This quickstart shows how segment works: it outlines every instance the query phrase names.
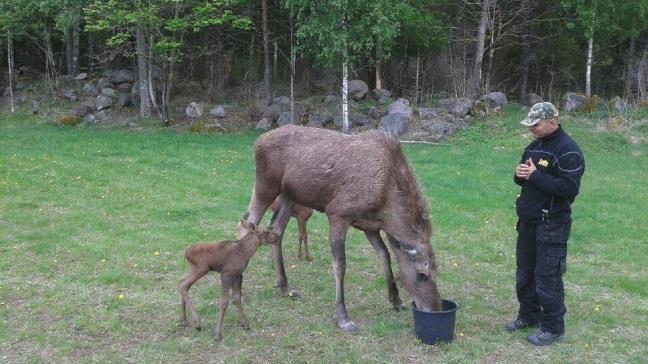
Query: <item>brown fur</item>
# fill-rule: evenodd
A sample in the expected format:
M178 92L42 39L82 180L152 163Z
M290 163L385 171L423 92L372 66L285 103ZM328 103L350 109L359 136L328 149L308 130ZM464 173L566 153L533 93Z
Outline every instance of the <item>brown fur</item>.
M399 310L402 305L393 277L390 254L379 233L384 230L392 250L396 255L404 286L420 309L429 311L440 309L441 303L436 284L437 267L430 240L432 231L426 201L397 140L377 130L352 136L324 129L293 126L285 126L269 132L260 137L255 146L256 174L255 185L246 217L251 223L258 223L271 203L278 197L279 208L274 214L270 225L281 237L296 203L325 213L329 220L329 240L333 257L333 269L336 281L336 316L338 325L347 332L358 329L348 316L344 300L343 283L346 268L345 239L349 227L353 226L363 231L381 259L386 277L390 302ZM273 251L278 284L284 294L289 292L280 241Z
M308 235L306 227L308 221L313 213L313 209L298 204L294 204L293 209L291 216L297 220L299 233L297 249L297 258L301 260L302 258L302 244L304 249L304 258L309 261L312 261L313 259L309 252L308 243ZM278 200L275 200L270 207L273 212L277 211L279 207Z
M222 337L222 325L224 314L229 302L229 293L231 288L234 304L238 311L242 327L248 331L250 327L241 307L241 288L243 277L243 273L250 259L261 244L276 244L279 240L279 236L271 231L258 231L254 225L242 220L240 225L247 231L241 239L234 241L224 241L216 243L199 243L187 248L184 256L191 267L191 272L178 284L181 297L180 312L180 321L183 326L187 326L186 313L186 305L189 309L192 317L192 324L196 329L201 330L200 319L189 298L188 291L191 286L210 271L220 272L221 288L220 316L215 329L214 338L219 341Z

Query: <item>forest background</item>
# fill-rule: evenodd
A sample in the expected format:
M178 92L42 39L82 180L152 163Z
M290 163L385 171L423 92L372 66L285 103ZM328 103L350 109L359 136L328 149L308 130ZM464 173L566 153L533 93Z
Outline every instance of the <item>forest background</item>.
M608 100L618 95L629 105L642 105L648 96L648 0L579 0L449 1L427 0L281 0L156 0L100 1L78 0L4 0L0 6L0 31L5 45L2 49L3 70L0 81L8 105L30 102L28 98L16 98L16 89L28 87L21 79L39 79L47 84L48 102L81 98L66 87L72 76L85 81L111 75L114 81L116 69L127 72L132 98L121 103L133 106L130 112L142 118L158 118L167 125L181 122L188 101L243 104L245 120L256 122L279 95L288 95L291 100L329 94L341 95L346 106L346 79L362 79L370 89L389 89L391 97L403 97L418 106L433 105L436 100L461 97L475 98L495 90L522 104L541 99L561 104L566 92L575 92Z

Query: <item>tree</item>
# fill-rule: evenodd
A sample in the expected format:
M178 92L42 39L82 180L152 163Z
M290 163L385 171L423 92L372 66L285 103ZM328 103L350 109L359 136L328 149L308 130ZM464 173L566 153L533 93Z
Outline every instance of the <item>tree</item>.
M135 43L135 53L137 58L138 76L138 86L140 102L140 117L150 117L153 111L157 112L160 118L167 125L169 121L168 105L175 72L175 66L181 58L183 46L182 35L186 32L197 32L210 27L226 25L241 29L249 29L252 23L244 16L236 14L229 8L239 4L235 1L201 0L152 0L148 1L136 0L123 1L111 0L107 1L94 0L86 10L87 28L92 31L111 31L113 35L108 40L109 45L117 46ZM153 73L154 63L160 64L163 71L161 97L162 105L158 105Z
M610 34L618 30L617 25L613 20L612 15L617 4L616 0L562 0L564 8L571 12L571 17L568 21L568 27L577 31L584 35L587 41L586 83L585 90L586 96L591 97L591 75L593 60L595 35L603 42L609 38Z
M348 69L362 60L374 60L376 44L380 47L379 57L383 59L389 56L400 25L397 20L397 13L391 12L400 2L389 0L373 0L369 1L351 0L285 0L285 4L290 10L297 28L298 49L305 54L311 56L320 64L326 67L342 67L342 131L348 131Z
M14 60L14 40L23 30L21 26L23 24L17 16L17 5L16 0L6 0L0 3L0 30L6 38L7 48L8 87L9 88L10 104L10 109L12 113L15 112L15 105L13 85L13 80L15 71Z

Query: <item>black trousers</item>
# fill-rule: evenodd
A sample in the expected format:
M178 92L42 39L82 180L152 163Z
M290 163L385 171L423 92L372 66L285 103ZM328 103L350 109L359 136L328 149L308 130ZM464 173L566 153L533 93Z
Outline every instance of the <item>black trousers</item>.
M552 333L564 333L564 316L566 312L564 301L564 287L562 277L566 270L567 242L570 232L571 222L564 223L544 222L537 224L531 224L519 221L517 226L518 234L516 254L517 267L516 272L516 293L520 305L518 318L530 323L540 323L542 328Z

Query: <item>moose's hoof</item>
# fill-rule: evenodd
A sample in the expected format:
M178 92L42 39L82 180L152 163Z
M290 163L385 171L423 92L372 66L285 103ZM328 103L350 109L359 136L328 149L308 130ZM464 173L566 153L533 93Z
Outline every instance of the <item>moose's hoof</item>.
M188 327L189 324L187 320L182 320L182 318L179 322L179 325L182 327Z
M251 328L249 323L247 322L243 323L241 323L241 327L246 331L250 331Z
M220 333L215 333L213 337L214 341L218 341L217 342L222 340L222 334Z
M308 255L306 255L305 258L308 262L309 260L309 262L314 260L312 256Z
M358 331L358 326L353 322L349 320L338 320L337 324L339 328L348 333L354 333Z

